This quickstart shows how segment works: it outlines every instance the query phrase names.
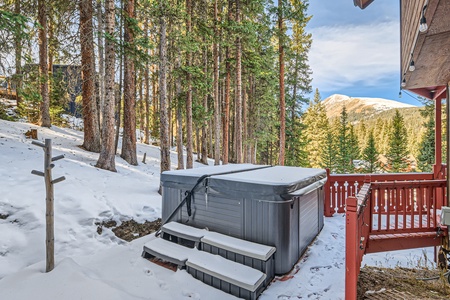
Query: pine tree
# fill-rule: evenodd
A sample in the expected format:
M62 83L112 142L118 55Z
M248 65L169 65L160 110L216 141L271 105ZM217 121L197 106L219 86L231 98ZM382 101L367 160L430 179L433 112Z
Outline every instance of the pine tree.
M307 141L305 152L306 151L308 155L308 164L310 167L317 168L323 165L321 152L322 152L325 146L327 138L328 124L325 107L321 101L320 93L318 89L316 89L313 102L311 102L309 107L304 115L303 122L306 126L305 131L305 137Z
M376 173L380 168L380 164L378 160L379 153L378 152L375 145L375 140L373 132L373 130L371 130L368 136L367 145L364 149L362 155L362 157L365 163L363 169L364 173Z
M102 139L101 149L98 161L97 162L96 167L116 172L115 163L115 150L114 143L115 139L114 130L114 115L115 93L114 85L115 69L115 46L113 40L106 39L105 46L105 102L103 110ZM113 36L114 34L115 18L115 5L113 0L105 0L105 30L108 35Z
M95 97L95 61L93 37L93 26L92 22L93 12L92 1L88 0L79 1L80 19L80 32L81 54L82 75L83 79L82 86L83 111L84 131L84 139L83 146L86 150L94 152L101 152L100 130L98 116L97 105Z
M343 106L340 117L338 127L338 141L337 166L336 168L338 173L343 173L341 174L349 173L353 171L353 167L351 155L350 150L350 128L348 120L348 116L345 105Z
M408 153L407 148L407 134L405 125L403 117L397 108L395 114L392 120L389 135L389 146L387 154L388 166L391 172L396 172L405 171L408 166L407 157Z
M348 152L350 163L349 168L349 172L353 172L355 169L354 165L354 161L359 159L360 155L360 150L358 142L358 138L355 132L354 126L350 124L350 130L348 140Z
M431 100L425 104L424 110L421 110L421 115L428 120L422 125L425 127L425 131L422 136L422 139L419 146L419 155L417 156L418 164L419 169L424 172L431 172L435 161L435 122L433 114L434 108L434 104Z
M337 162L337 149L336 145L337 145L335 136L332 132L328 125L325 132L325 137L326 137L324 146L320 156L321 162L321 163L320 167L325 168L329 168L330 172L334 173L336 172Z

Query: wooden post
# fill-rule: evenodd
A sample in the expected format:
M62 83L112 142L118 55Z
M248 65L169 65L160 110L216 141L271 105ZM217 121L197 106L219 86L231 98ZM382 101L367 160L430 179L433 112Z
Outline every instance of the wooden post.
M450 127L450 123L448 120L446 123L446 142L447 146L446 155L446 165L447 163L446 174L447 181L446 198L447 202L443 204L448 206L448 201L450 201L450 190L449 186L450 176L450 164L449 166L450 160L450 151L449 147L450 143L450 131L449 133ZM447 83L446 90L446 110L447 120L449 115L450 117L450 96L449 83Z
M441 179L440 175L442 168L442 100L440 97L439 99L435 99L435 163L433 167L434 178L437 179Z
M324 213L326 217L332 217L334 212L334 208L331 208L331 204L330 185L330 171L327 167L326 172L327 176L327 180L324 186Z
M357 291L358 271L359 263L357 249L359 245L359 238L357 234L358 230L357 198L353 196L347 198L346 202L347 206L346 217L346 239L345 262L346 269L345 278L345 300L356 300L357 295Z
M52 148L51 139L45 139L44 171L44 175L46 191L46 272L50 272L54 267L54 191L52 182L51 165L50 167L52 156Z
M44 152L44 172L34 170L30 173L40 176L43 176L45 181L46 195L46 272L52 271L54 267L54 190L53 185L66 179L64 176L58 178L54 180L52 178L52 173L51 171L54 166L51 162L64 158L64 156L62 155L52 158L52 148L51 139L45 139L45 144L38 142L33 141L32 144L36 145L43 148Z

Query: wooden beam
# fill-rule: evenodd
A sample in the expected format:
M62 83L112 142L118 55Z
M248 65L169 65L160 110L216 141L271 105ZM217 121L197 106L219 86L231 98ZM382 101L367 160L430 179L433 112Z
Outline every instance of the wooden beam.
M421 233L397 234L374 235L370 236L369 239L368 245L366 249L366 254L382 252L389 251L404 250L408 249L428 247L435 246L440 246L442 238L437 236L437 232L425 232Z
M441 99L435 101L435 164L439 169L440 170L442 163L442 104ZM437 175L436 173L435 176Z
M354 0L354 5L360 7L358 8L364 9L371 4L374 0Z

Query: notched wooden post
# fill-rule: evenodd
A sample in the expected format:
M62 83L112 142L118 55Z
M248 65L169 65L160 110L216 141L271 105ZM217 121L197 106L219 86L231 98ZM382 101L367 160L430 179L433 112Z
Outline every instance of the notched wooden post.
M45 144L36 141L32 141L32 144L43 148L44 152L44 172L33 170L31 172L32 174L44 177L46 190L46 272L50 272L54 267L54 190L53 185L66 179L63 176L53 180L52 177L52 169L56 166L50 162L52 162L64 158L64 155L60 155L52 158L52 148L51 139L45 139Z

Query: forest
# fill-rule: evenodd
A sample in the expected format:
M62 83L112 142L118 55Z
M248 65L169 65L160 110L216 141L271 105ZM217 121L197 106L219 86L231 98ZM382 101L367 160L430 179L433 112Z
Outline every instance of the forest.
M428 103L420 114L424 124L415 122L420 128L413 129L405 122L404 114L397 111L388 118L364 122L351 119L343 106L340 118L328 121L317 88L313 99L308 99L311 92L312 71L308 63L308 53L314 38L305 28L312 16L308 15L308 0L184 0L81 0L73 1L51 0L1 0L0 5L0 73L17 101L17 118L45 127L64 126L66 113L83 118L84 143L81 147L88 151L99 153L97 167L115 172L115 158L117 154L132 165L137 165L136 143L156 144L161 148L161 172L170 169L170 150L176 150L178 154L177 169L192 168L195 159L207 165L207 158L214 159L214 164L241 163L271 164L327 168L336 173L370 172L429 171L433 163L434 145L432 106ZM0 117L7 118L4 108L0 107ZM119 136L123 141L119 149Z

